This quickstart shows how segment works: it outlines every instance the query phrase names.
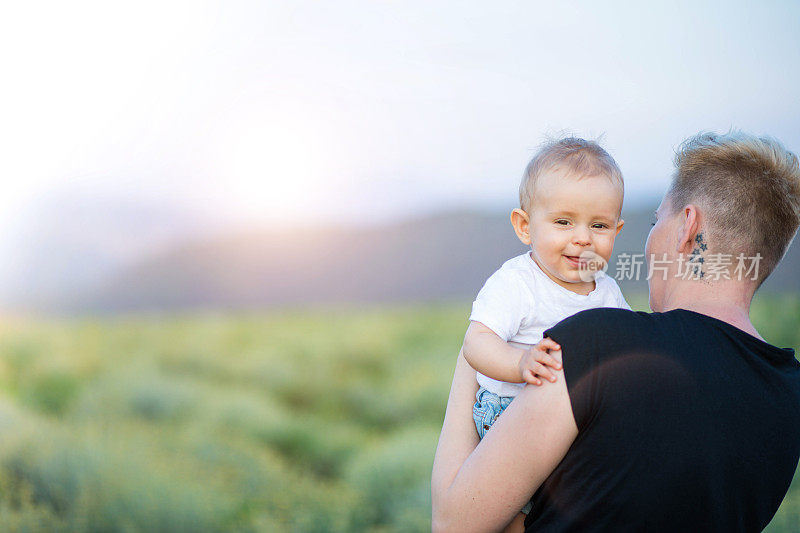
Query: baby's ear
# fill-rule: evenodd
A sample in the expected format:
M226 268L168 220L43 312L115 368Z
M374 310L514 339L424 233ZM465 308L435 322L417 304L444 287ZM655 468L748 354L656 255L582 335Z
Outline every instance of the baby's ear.
M530 230L529 226L530 222L529 216L526 212L519 208L515 208L511 213L511 222L516 234L522 243L529 246L531 243Z
M617 224L616 231L616 235L618 235L622 229L624 225L624 220L620 219Z

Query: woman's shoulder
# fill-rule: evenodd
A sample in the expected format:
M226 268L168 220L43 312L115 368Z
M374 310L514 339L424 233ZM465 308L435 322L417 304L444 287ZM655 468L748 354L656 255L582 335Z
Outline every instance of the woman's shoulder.
M569 351L570 357L586 360L580 364L592 365L639 347L647 347L657 340L659 327L653 313L649 313L618 308L594 308L582 311L566 318L544 332L544 335L551 338L561 345L566 358Z
M643 327L652 322L654 313L650 313L619 308L607 307L600 307L581 311L562 320L551 329L573 330L577 331L586 330L594 330L598 328L627 331L632 327Z

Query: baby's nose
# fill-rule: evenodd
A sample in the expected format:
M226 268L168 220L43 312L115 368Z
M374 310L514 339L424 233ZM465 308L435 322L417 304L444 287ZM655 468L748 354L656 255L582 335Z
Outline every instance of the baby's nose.
M573 242L578 245L587 246L591 244L591 236L589 232L581 230L576 230L573 237Z

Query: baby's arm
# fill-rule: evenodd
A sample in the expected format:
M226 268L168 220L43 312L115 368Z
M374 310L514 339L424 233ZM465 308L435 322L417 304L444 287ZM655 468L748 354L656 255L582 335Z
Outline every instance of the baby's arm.
M526 382L536 384L541 383L536 376L540 376L554 382L556 377L547 367L559 369L561 363L547 353L547 349L554 349L555 343L548 338L533 347L526 349L510 345L482 323L475 321L471 321L464 339L463 352L465 358L474 369L483 374L496 380L514 383ZM549 345L546 341L550 341L553 345Z
M487 376L500 381L521 383L523 381L519 367L519 361L525 353L524 349L511 346L490 329L480 322L471 321L464 338L463 351L465 358L474 369Z

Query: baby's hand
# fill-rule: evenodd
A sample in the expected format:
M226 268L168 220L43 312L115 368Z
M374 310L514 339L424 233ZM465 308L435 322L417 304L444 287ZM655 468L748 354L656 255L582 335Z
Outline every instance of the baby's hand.
M561 362L549 354L547 350L560 350L560 346L556 342L549 338L543 338L540 342L533 346L520 358L519 369L523 381L535 385L541 385L542 382L539 377L545 378L552 382L556 381L556 376L550 369L560 370L562 367Z

